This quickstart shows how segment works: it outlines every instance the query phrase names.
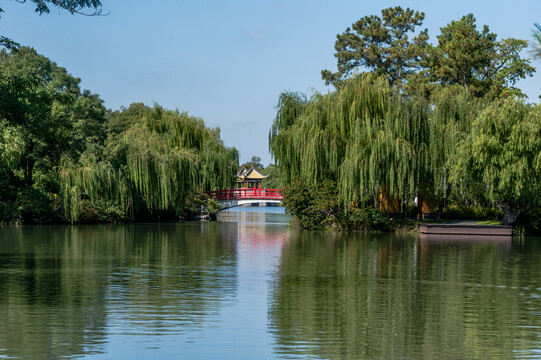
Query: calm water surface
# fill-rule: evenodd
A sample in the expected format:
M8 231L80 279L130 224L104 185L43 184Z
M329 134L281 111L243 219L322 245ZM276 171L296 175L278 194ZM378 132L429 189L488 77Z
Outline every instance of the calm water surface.
M225 212L214 223L194 223L76 226L33 226L0 228L0 359L336 359L434 359L541 358L541 241L534 238L493 241L419 239L419 235L342 234L319 232L295 232L287 226L289 219L280 208L242 208Z

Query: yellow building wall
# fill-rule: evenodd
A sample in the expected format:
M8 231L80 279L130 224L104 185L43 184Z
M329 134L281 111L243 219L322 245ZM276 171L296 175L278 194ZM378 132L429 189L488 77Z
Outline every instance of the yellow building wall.
M391 197L391 196L387 187L381 187L380 185L378 192L378 210L386 212L393 214L400 213L400 205L399 198L396 196Z

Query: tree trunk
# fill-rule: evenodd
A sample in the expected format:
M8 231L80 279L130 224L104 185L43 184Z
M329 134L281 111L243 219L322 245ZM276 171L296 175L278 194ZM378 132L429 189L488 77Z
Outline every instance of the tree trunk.
M525 211L525 205L518 206L517 208L513 208L510 203L506 202L503 202L502 205L504 209L504 214L502 220L502 224L505 225L511 225L518 220L519 216Z
M439 222L440 221L442 212L449 197L451 193L451 186L449 183L447 186L446 193L443 199L441 200L436 213L435 222Z
M26 160L23 167L23 171L24 181L27 186L32 186L33 184L33 170L35 163L36 162L32 159L26 159Z
M129 213L130 205L131 203L129 199L128 200L125 212L125 217L128 218L129 218Z
M32 154L34 149L34 142L32 141L31 140L27 147L27 152L23 157L21 161L22 163L24 181L27 186L32 186L33 184L33 169L35 165L35 161Z
M522 211L519 210L513 211L509 209L506 209L502 219L502 224L505 225L510 225L514 223L518 218L522 212Z

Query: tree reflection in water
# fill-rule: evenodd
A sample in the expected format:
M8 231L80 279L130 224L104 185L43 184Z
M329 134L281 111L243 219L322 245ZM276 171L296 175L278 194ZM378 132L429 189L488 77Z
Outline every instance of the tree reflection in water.
M340 234L316 232L300 232L284 247L279 267L274 279L269 308L270 330L276 339L275 352L284 357L292 356L340 359L383 358L509 358L517 354L532 355L539 344L541 297L541 270L537 260L541 250L537 242L528 242L530 249L508 242L419 241L418 235L394 235Z
M237 279L235 235L237 231L234 224L227 225L191 223L181 224L102 226L41 226L2 229L3 249L0 255L0 316L3 320L0 335L0 356L19 358L59 358L104 352L109 336L138 333L147 335L198 332L203 322L236 296Z
M97 358L148 358L160 350L160 357L177 358L179 354L192 358L344 358L488 358L535 357L540 338L541 290L541 242L534 239L519 241L448 241L421 239L416 235L384 235L319 232L289 232L286 216L258 210L225 214L217 223L149 224L107 226L50 226L6 227L1 229L2 249L0 253L0 357L33 359L93 356Z

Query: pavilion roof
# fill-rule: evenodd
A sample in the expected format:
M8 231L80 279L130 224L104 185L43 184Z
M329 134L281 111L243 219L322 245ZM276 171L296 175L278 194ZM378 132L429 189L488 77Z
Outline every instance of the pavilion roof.
M264 175L262 174L253 167L249 168L251 169L242 168L237 175L238 182L239 181L243 181L246 179L256 180L260 179L264 179L268 177L268 175Z

